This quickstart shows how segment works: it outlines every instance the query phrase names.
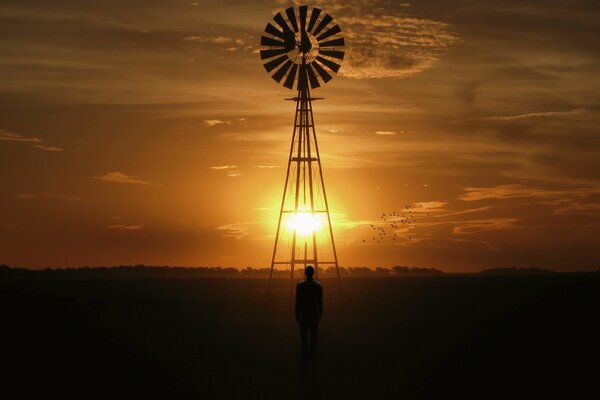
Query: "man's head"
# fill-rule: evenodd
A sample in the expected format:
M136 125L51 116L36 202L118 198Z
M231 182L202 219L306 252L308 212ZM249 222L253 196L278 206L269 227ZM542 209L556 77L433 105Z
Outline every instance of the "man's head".
M309 265L305 269L305 274L307 278L312 279L313 276L315 271L314 272L314 267Z

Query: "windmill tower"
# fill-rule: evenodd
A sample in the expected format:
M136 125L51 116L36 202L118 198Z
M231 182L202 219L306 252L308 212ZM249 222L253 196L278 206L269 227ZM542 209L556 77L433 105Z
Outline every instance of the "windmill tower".
M297 13L293 6L274 16L273 23L268 23L262 36L260 56L264 63L264 68L276 82L291 90L297 90L297 96L286 100L293 100L296 104L293 132L287 167L286 177L278 220L269 278L269 286L275 268L290 267L290 277L293 284L295 267L314 265L317 278L320 268L334 266L341 289L338 261L325 186L313 114L312 101L322 99L311 97L311 89L316 89L330 81L339 70L341 61L344 57L344 42L339 25L335 24L332 17L317 8L312 9L309 16L307 6L300 6Z

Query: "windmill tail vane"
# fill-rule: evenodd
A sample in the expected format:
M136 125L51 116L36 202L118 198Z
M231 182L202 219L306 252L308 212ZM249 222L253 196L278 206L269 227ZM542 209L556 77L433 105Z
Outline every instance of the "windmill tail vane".
M297 11L292 7L276 14L266 26L262 36L260 56L265 69L274 81L291 90L297 90L298 95L292 99L297 103L285 182L277 226L270 270L269 287L275 268L289 268L291 280L293 284L295 268L302 266L313 265L317 276L324 267L334 267L341 288L338 260L317 138L313 114L312 101L310 91L326 84L339 72L344 55L344 39L341 35L341 29L331 16L316 7L309 11L308 6L300 6Z

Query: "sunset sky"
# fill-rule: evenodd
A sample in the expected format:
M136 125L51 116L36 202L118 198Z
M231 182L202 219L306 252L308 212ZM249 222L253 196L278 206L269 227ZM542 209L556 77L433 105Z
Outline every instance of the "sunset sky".
M274 14L293 2L222 0L173 1L82 0L3 0L0 9L0 264L37 268L124 264L265 267L270 261L293 124L294 103L282 100L294 93L276 84L265 72L257 52L262 31ZM340 264L344 266L426 266L451 271L473 271L493 267L545 267L563 271L600 268L600 78L600 3L593 1L435 1L335 0L305 3L319 6L336 18L346 38L347 55L338 77L312 94L326 99L313 105ZM415 231L398 230L399 241L362 242L372 236L370 224L381 224L380 214L398 211L418 203Z

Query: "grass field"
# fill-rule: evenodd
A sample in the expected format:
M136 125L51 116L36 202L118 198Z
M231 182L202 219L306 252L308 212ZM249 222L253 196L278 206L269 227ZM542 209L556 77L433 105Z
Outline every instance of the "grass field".
M324 307L317 358L303 362L299 349L299 329L292 315L289 280L275 280L270 301L265 303L266 279L91 279L56 277L10 277L0 279L2 326L3 393L19 394L5 399L37 395L87 398L91 396L130 397L274 399L301 398L411 399L432 398L538 398L561 395L565 398L596 398L598 393L598 308L600 297L600 275L553 275L536 276L458 276L345 279L341 296L335 280L323 279Z

